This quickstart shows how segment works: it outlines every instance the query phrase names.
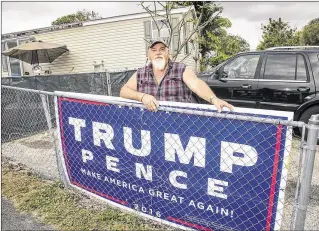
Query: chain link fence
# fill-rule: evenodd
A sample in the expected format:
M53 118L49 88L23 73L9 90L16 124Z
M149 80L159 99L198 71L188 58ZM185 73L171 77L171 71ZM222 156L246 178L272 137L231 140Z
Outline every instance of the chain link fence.
M2 156L14 161L25 164L30 168L43 177L50 179L59 179L59 172L57 166L57 158L55 150L55 144L49 130L47 117L43 106L47 107L51 117L50 122L54 125L54 129L56 129L54 99L53 94L40 94L39 91L27 89L22 89L18 90L14 87L2 86L1 91L1 96L2 100L1 105L1 140Z
M120 90L123 85L127 82L130 77L134 74L135 70L123 69L125 70L117 70L102 72L83 73L71 74L56 75L40 76L18 77L7 77L1 78L1 84L3 85L38 90L53 92L54 91L62 91L82 93L87 93L91 94L100 95L119 96Z
M37 76L23 77L9 77L1 78L1 82L2 86L6 86L51 92L56 91L62 91L93 94L98 95L119 96L120 90L121 88L133 74L137 70L126 70L117 70L106 72L83 73L64 75ZM2 108L6 108L7 112L3 117L2 129L3 141L5 143L7 139L12 140L14 137L19 138L26 136L28 134L32 134L43 131L47 126L43 116L43 99L33 92L17 91L4 87L2 90ZM53 97L49 97L48 96L51 120L55 123L54 102Z
M97 195L125 206L134 194L132 209L156 218L163 218L167 214L176 214L166 219L174 223L198 229L213 227L217 230L254 230L258 227L269 230L279 228L283 230L319 230L319 199L318 195L319 179L319 165L314 160L318 131L317 124L305 125L299 122L286 121L266 116L241 113L228 114L224 113L220 114L198 107L196 113L202 117L195 116L193 110L180 107L162 106L157 114L146 111L142 105L126 102L97 102L92 105L84 98L63 101L63 96L55 108L54 101L55 93L49 92L2 86L2 133L2 155L15 161L25 164L43 177L62 180ZM248 167L257 164L255 146L261 147L266 154L276 148L269 142L286 138L286 146L277 146L279 159L274 161L273 157L263 155L264 168L254 169ZM196 201L194 205L183 207L181 201L187 198L180 192L188 187ZM274 179L274 166L282 170L280 174L281 180L266 191L265 186ZM61 116L57 127L55 111L64 108L71 116ZM275 203L276 218L268 219L272 212L255 208L269 208L271 203ZM303 137L292 137L292 130L299 127L303 128ZM92 117L92 124L80 118L89 112ZM204 155L213 150L219 150L221 157ZM202 170L208 166L219 174L213 175ZM63 153L61 153L59 129L65 129L60 133L65 135L62 139ZM208 144L215 137L225 141L221 145L213 142ZM278 131L279 127L287 130L280 139ZM164 159L150 153L166 153ZM235 207L242 206L243 214L238 214ZM253 223L258 220L267 221L259 226ZM303 139L306 129L309 133L307 142ZM239 200L225 200L224 196L230 196ZM202 213L213 215L214 223L207 214L206 220ZM92 146L82 146L85 139ZM232 133L227 130L229 126L236 128ZM206 140L201 138L202 130L205 131ZM121 180L116 176L119 172L124 176ZM102 145L109 150L105 154ZM59 158L68 153L65 160ZM99 174L107 168L107 174ZM171 206L164 205L161 201L165 201ZM313 171L312 184L311 179L312 167ZM269 190L273 190L273 194L269 194ZM106 104L111 108L107 111ZM219 204L215 201L225 201ZM141 156L145 162L140 161Z

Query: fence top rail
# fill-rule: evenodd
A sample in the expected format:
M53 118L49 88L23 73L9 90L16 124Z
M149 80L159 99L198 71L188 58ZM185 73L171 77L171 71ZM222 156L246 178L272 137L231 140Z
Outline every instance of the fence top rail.
M305 123L303 122L289 120L285 120L265 118L260 117L256 116L238 115L229 113L221 113L209 111L205 111L202 109L211 109L215 106L211 105L205 105L205 108L198 105L192 108L191 107L185 108L178 108L177 104L168 105L167 102L161 101L158 110L170 112L175 112L187 114L209 116L218 118L233 119L247 121L266 123L279 125L279 124L288 126L301 127L305 126ZM147 108L144 105L138 102L133 100L129 100L118 97L87 94L69 92L55 91L55 95L57 96L69 98L99 102L104 103L115 104L121 106L135 107L145 109Z
M202 109L211 109L214 107L211 105L206 105L205 108L199 106L183 108L178 108L177 104L168 105L167 103L161 101L161 105L158 110L170 112L175 112L187 114L197 115L210 116L218 118L233 119L247 121L266 123L279 125L280 124L288 126L301 127L306 125L304 122L288 120L272 119L268 118L264 118L256 116L239 115L228 113L221 113L209 111L205 111ZM78 93L57 91L53 92L23 88L1 85L2 88L11 89L21 91L31 92L40 94L56 96L86 100L99 102L103 103L107 103L114 104L121 106L138 107L138 108L147 109L144 105L138 102L133 100L129 100L118 97L109 96Z
M11 89L21 91L31 92L41 94L50 95L54 95L54 92L43 91L41 90L37 90L26 88L12 87L14 86L1 85L1 88Z
M120 69L107 69L100 71L87 72L79 73L68 73L50 74L46 74L38 75L32 74L34 75L28 75L16 77L10 76L6 77L2 77L2 79L7 80L13 80L11 79L17 80L28 79L47 78L57 77L62 76L62 77L67 76L79 76L83 75L92 74L108 73L110 74L124 72L137 71L138 68L132 68L130 69L124 68Z

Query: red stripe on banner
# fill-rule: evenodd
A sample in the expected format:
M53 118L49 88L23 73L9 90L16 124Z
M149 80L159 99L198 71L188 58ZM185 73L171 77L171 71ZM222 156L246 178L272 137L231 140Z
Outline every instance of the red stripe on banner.
M73 99L69 98L58 97L59 112L59 116L61 136L63 153L64 157L66 161L66 165L68 172L68 173L70 180L71 183L76 185L89 191L97 194L106 198L114 201L119 203L123 205L128 205L128 202L122 201L120 200L103 193L96 191L78 183L72 180L70 172L70 168L68 164L66 153L66 148L65 148L63 124L62 117L62 108L61 104L62 100L66 101L77 102L93 104L100 105L107 105L109 104L94 102L82 100Z
M73 181L71 181L71 183L76 185L89 191L96 194L106 198L114 201L123 205L128 205L128 202L123 201L108 195L94 190L77 182Z
M268 208L268 212L266 224L266 231L269 231L271 227L271 221L273 208L274 204L274 199L276 186L278 167L279 160L279 156L281 141L282 129L282 125L278 125L277 130L276 138L275 155L274 160L274 164L271 182L270 195Z
M71 180L70 168L68 164L66 153L65 143L63 126L62 115L62 101L76 102L80 103L89 104L99 105L108 106L108 104L104 103L90 101L77 99L62 97L58 97L59 115L60 127L62 143L63 154L66 161L66 165L68 173L70 180Z
M74 102L86 104L97 105L107 106L110 104L99 102L97 102L85 100L70 98L62 97L61 96L62 100L72 102Z
M193 227L201 230L208 231L213 231L212 229L198 225L184 221L176 218L170 217L167 218L167 219L181 224L186 225L190 227Z
M64 157L66 161L66 165L68 173L70 180L72 180L71 177L70 170L67 159L66 152L65 144L64 133L63 127L62 114L62 108L61 103L62 105L62 101L61 97L58 97L59 114L60 128L62 144L62 148Z

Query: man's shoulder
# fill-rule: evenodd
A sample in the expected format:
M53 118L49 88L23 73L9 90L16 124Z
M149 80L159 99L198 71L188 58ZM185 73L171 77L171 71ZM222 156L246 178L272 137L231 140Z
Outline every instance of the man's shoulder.
M186 64L179 62L171 62L172 66L178 68L185 68L186 66Z
M149 66L151 65L145 65L147 66L142 66L144 67L137 68L137 72L142 73L140 72L145 72L149 70L151 70L153 69Z
M146 67L139 67L141 68L137 68L136 74L139 75L145 73L146 73Z

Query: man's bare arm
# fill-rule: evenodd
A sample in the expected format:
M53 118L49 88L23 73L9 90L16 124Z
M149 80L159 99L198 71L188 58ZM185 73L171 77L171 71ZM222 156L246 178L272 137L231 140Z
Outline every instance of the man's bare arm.
M206 83L197 77L195 73L189 68L186 68L183 74L183 80L186 85L195 93L200 97L208 102L210 102L210 98L213 96L217 97L216 96Z
M157 111L157 109L159 105L157 101L154 96L147 94L138 92L137 89L137 80L136 73L133 74L133 75L128 81L121 89L120 93L120 97L131 99L135 100L140 101L146 106L148 110L153 111Z
M219 112L221 111L222 107L226 106L227 107L231 110L233 110L233 106L222 100L218 98L210 88L203 80L199 79L196 75L190 68L186 68L183 74L183 80L186 85L196 94L203 99L208 102L214 104Z
M143 95L143 93L138 92L137 89L137 84L136 71L131 78L128 81L121 89L120 93L120 97L127 98L127 99L131 99L139 101L141 101L141 99Z

